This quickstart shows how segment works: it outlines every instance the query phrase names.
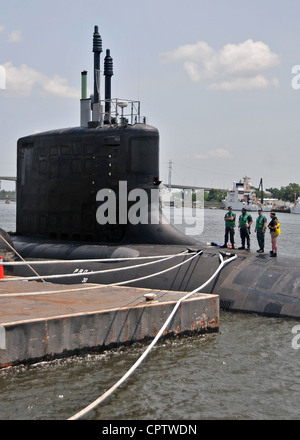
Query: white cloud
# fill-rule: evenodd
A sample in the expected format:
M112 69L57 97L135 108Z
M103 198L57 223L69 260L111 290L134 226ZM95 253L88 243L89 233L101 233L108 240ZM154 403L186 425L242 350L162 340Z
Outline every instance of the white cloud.
M276 78L267 79L264 75L257 75L249 78L245 77L237 78L233 80L223 81L212 83L209 86L210 89L215 90L249 90L260 89L265 88L269 86L278 86L280 81Z
M18 67L15 66L10 62L3 64L6 71L6 87L5 96L10 97L27 97L34 93L37 93L41 96L55 96L63 98L80 98L80 92L77 88L69 86L68 80L57 75L50 77L24 64Z
M3 25L0 25L0 32L1 34L4 30L5 29Z
M71 98L78 98L80 93L78 89L73 87L68 86L68 80L65 78L58 76L60 75L56 75L52 78L46 78L43 84L44 91L48 93L48 94Z
M216 50L209 46L206 42L200 41L195 44L183 45L172 51L162 54L162 58L168 62L182 62L184 68L191 80L195 82L204 81L208 81L208 87L217 90L248 90L264 88L270 86L278 85L278 79L268 79L263 73L279 64L279 56L271 51L268 45L260 41L256 42L250 39L242 43L236 44L226 44L220 50Z
M10 43L17 43L23 40L23 38L21 32L22 31L17 30L13 30L8 36L7 42L8 41Z
M207 152L204 154L196 154L195 157L197 159L206 159L210 158L219 159L224 159L232 157L231 153L227 150L222 148L217 148L217 149L205 151Z

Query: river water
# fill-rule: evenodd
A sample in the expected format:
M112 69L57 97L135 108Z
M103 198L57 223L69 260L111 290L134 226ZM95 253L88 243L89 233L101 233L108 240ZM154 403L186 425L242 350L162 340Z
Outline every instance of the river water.
M279 419L300 419L299 401L300 397L300 353L293 329L300 322L292 319L267 318L255 315L246 315L220 312L220 333L159 342L127 382L99 407L87 414L86 419L109 421L177 421ZM27 367L21 366L0 370L0 419L64 420L72 416L92 402L118 381L142 354L147 345L136 344L130 347L122 348L100 354L75 357ZM300 215L278 214L282 232L278 240L278 259L287 255L300 255ZM203 242L223 242L224 228L224 210L204 210L204 231L199 238ZM6 205L0 200L0 227L8 231L15 230L15 204ZM253 232L251 246L253 250L257 249L256 239ZM266 250L270 250L270 237L266 236Z

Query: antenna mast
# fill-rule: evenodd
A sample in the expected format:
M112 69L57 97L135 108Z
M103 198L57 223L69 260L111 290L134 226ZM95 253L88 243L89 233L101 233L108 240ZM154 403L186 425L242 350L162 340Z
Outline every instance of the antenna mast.
M168 189L170 193L171 191L171 182L172 166L172 160L169 160L169 168L168 183Z

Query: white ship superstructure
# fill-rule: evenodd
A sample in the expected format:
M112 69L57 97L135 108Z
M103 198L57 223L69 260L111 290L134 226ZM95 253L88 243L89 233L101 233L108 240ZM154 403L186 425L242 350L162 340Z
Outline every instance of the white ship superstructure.
M262 204L257 198L255 192L251 187L250 181L249 177L245 176L242 181L237 182L233 182L233 188L229 191L227 195L223 201L225 208L232 205L232 209L238 211L243 209L241 208L245 208L249 211L258 211L259 208L263 209L263 211L268 212L272 211L272 206L266 204Z

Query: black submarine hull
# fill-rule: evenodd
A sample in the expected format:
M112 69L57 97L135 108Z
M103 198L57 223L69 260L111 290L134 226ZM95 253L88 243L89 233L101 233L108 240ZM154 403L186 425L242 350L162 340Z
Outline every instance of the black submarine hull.
M169 290L188 292L197 288L208 280L218 268L219 262L219 249L194 242L194 246L190 246L190 241L185 245L140 244L108 245L63 242L44 240L34 240L28 237L14 237L14 245L17 251L27 260L36 259L49 260L53 259L68 260L67 264L53 261L44 265L32 265L41 276L66 274L74 273L75 276L67 277L49 278L44 280L63 284L94 283L100 284L123 283L130 286L141 287L146 289ZM294 258L272 258L265 254L257 254L240 251L236 251L237 258L225 267L203 292L218 294L220 298L220 309L228 311L260 314L266 316L300 318L300 259ZM126 260L140 257L158 256L158 262L147 266L142 265L146 260ZM14 275L35 276L29 268L19 268L15 266ZM79 263L79 259L107 259L106 263L89 261ZM190 260L190 252L202 249L203 253ZM129 270L106 272L112 269L123 268L131 265ZM170 260L162 260L165 255L178 255ZM182 266L169 269L186 260L190 261ZM118 261L109 262L113 259Z

